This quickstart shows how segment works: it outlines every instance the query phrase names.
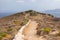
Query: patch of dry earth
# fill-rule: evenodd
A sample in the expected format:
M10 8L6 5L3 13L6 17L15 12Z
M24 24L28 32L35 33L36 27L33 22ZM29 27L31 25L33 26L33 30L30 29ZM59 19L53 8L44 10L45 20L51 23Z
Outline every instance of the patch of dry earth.
M31 21L29 25L25 28L23 33L25 37L24 40L45 40L45 39L41 37L37 37L36 32L38 31L36 30L38 23L35 21Z

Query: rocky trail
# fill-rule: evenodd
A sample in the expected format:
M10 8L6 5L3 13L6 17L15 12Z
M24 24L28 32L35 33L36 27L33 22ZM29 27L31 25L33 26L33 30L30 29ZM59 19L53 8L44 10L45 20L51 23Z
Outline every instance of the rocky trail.
M36 34L37 30L36 30L38 23L35 21L33 21L29 20L29 22L21 28L15 36L16 37L12 40L46 40L41 36L42 37L38 37Z
M29 24L31 20L29 20L29 21L26 25L22 26L22 27L15 36L13 40L24 40L24 38L23 31L25 27Z

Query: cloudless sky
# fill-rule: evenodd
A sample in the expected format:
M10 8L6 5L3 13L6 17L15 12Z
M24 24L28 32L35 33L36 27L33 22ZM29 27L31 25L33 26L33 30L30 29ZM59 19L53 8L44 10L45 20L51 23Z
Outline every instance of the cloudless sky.
M9 12L15 12L28 10L30 9L40 11L48 10L55 9L60 9L60 0L0 0L0 13Z

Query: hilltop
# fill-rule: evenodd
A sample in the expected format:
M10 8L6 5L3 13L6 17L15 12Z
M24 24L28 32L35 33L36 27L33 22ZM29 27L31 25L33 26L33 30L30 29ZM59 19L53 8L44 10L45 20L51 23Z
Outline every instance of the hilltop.
M60 38L60 18L54 17L53 15L49 14L48 14L37 12L33 10L27 10L29 11L19 12L17 13L12 15L1 18L0 19L0 40L6 39L7 40L12 40L17 33L20 28L27 23L29 19L33 21L36 21L38 24L36 30L37 30L36 35L40 37L41 36L46 37L47 40L49 37L49 40L50 40L50 37L53 38L51 40L55 39L53 40L58 39L56 40L60 39L59 36ZM55 33L55 35L51 34L49 34L57 31L59 33ZM30 27L30 26L29 25L29 27Z

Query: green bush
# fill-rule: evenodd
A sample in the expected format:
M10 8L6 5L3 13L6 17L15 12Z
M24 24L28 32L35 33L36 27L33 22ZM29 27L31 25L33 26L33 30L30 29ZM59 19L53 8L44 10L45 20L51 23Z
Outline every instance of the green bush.
M8 28L7 32L8 30L9 32L12 31L12 28Z
M16 19L13 21L15 24L19 22L18 19Z
M21 26L25 25L28 21L28 19L24 19L22 23L20 24Z
M16 19L13 21L16 25L20 26L20 22L21 23L18 19Z
M36 13L31 12L30 15L31 16L36 16L38 14Z
M54 17L53 15L49 14L47 15Z
M2 40L2 38L4 37L0 36L0 40Z
M51 30L51 28L47 27L48 28L44 28L43 31L48 34Z
M24 19L23 22L26 23L28 22L28 19Z
M5 32L1 32L0 35L0 40L2 40L2 38L6 36L7 33Z
M23 22L19 25L23 26L24 24L24 22Z
M38 30L37 33L37 35L40 35L42 31L40 30Z
M60 28L60 26L56 27L59 28Z
M25 13L31 12L34 10L29 10L24 12L27 12Z

